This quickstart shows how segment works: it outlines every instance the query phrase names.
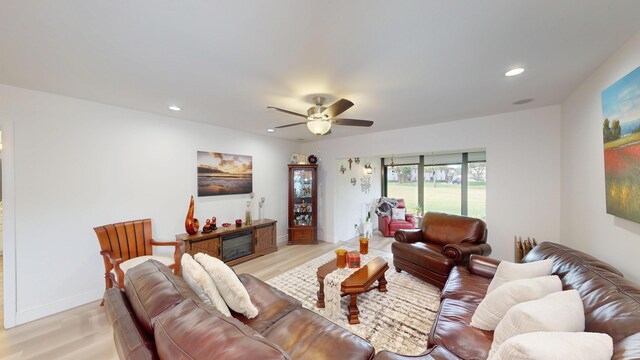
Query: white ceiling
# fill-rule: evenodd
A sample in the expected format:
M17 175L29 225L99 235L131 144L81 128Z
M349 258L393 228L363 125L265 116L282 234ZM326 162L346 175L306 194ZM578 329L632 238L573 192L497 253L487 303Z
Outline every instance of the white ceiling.
M356 104L341 116L376 121L372 128L334 127L329 138L460 119L559 103L615 50L640 29L640 0L547 0L525 1L504 0L320 1L297 0L245 1L209 1L141 0L131 1L65 0L56 1L2 0L0 4L0 83L86 99L119 106L264 134L266 128L296 122L301 119L265 108L270 105L304 113L309 106L310 95L320 93L349 99ZM302 126L278 130L270 136L292 139L318 140ZM505 70L522 65L528 70L517 78L504 78ZM511 103L528 97L536 100L523 106ZM178 113L166 109L174 103L184 109Z

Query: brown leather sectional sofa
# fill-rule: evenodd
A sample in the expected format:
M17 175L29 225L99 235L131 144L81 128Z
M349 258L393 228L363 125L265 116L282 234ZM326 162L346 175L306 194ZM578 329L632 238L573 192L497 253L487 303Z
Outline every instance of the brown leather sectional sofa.
M227 318L211 306L204 304L182 279L161 263L151 260L128 270L125 279L125 292L112 288L105 292L105 308L109 322L112 324L115 342L120 359L331 359L372 359L375 354L373 346L366 341L312 312L303 308L298 301L252 276L244 274L239 276L259 311L257 318L249 319L232 311L233 318Z
M614 267L589 255L562 245L549 242L544 242L535 247L522 261L529 262L551 258L554 263L552 272L561 278L564 289L576 289L582 298L585 309L585 331L607 333L614 339L614 359L640 359L640 286L629 281ZM404 356L384 351L376 355L376 360L403 359L486 359L493 339L493 332L475 329L469 325L475 310L486 294L486 290L500 261L477 255L472 255L468 266L458 266L453 269L442 291L440 308L428 339L430 350L419 356Z

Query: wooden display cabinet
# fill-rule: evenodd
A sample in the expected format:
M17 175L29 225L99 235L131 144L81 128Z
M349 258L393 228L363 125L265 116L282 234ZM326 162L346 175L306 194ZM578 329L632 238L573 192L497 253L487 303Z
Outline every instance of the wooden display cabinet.
M276 236L276 220L263 219L255 221L250 225L243 224L242 226L219 227L215 230L209 233L205 233L199 232L193 235L183 234L176 235L176 240L184 242L184 252L194 255L199 252L204 253L222 260L230 266L273 252L277 251Z
M317 244L317 164L310 164L308 165L288 165L289 169L289 181L288 244L292 245L305 244Z

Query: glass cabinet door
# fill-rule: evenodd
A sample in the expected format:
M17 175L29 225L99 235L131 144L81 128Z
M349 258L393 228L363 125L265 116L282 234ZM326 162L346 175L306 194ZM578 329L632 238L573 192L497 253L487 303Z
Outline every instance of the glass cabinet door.
M313 185L313 174L312 170L304 169L295 169L293 176L293 197L294 225L303 226L313 224L314 209L312 207Z

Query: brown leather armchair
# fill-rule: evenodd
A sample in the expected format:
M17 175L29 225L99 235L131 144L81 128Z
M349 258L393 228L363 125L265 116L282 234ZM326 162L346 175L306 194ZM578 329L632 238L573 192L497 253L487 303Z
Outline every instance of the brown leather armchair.
M419 229L411 230L397 230L394 237L396 241L392 245L392 250L396 271L400 272L403 270L442 289L452 268L456 265L466 265L471 254L477 254L486 256L491 253L491 248L487 242L487 232L486 223L479 219L463 216L432 212L427 212Z

